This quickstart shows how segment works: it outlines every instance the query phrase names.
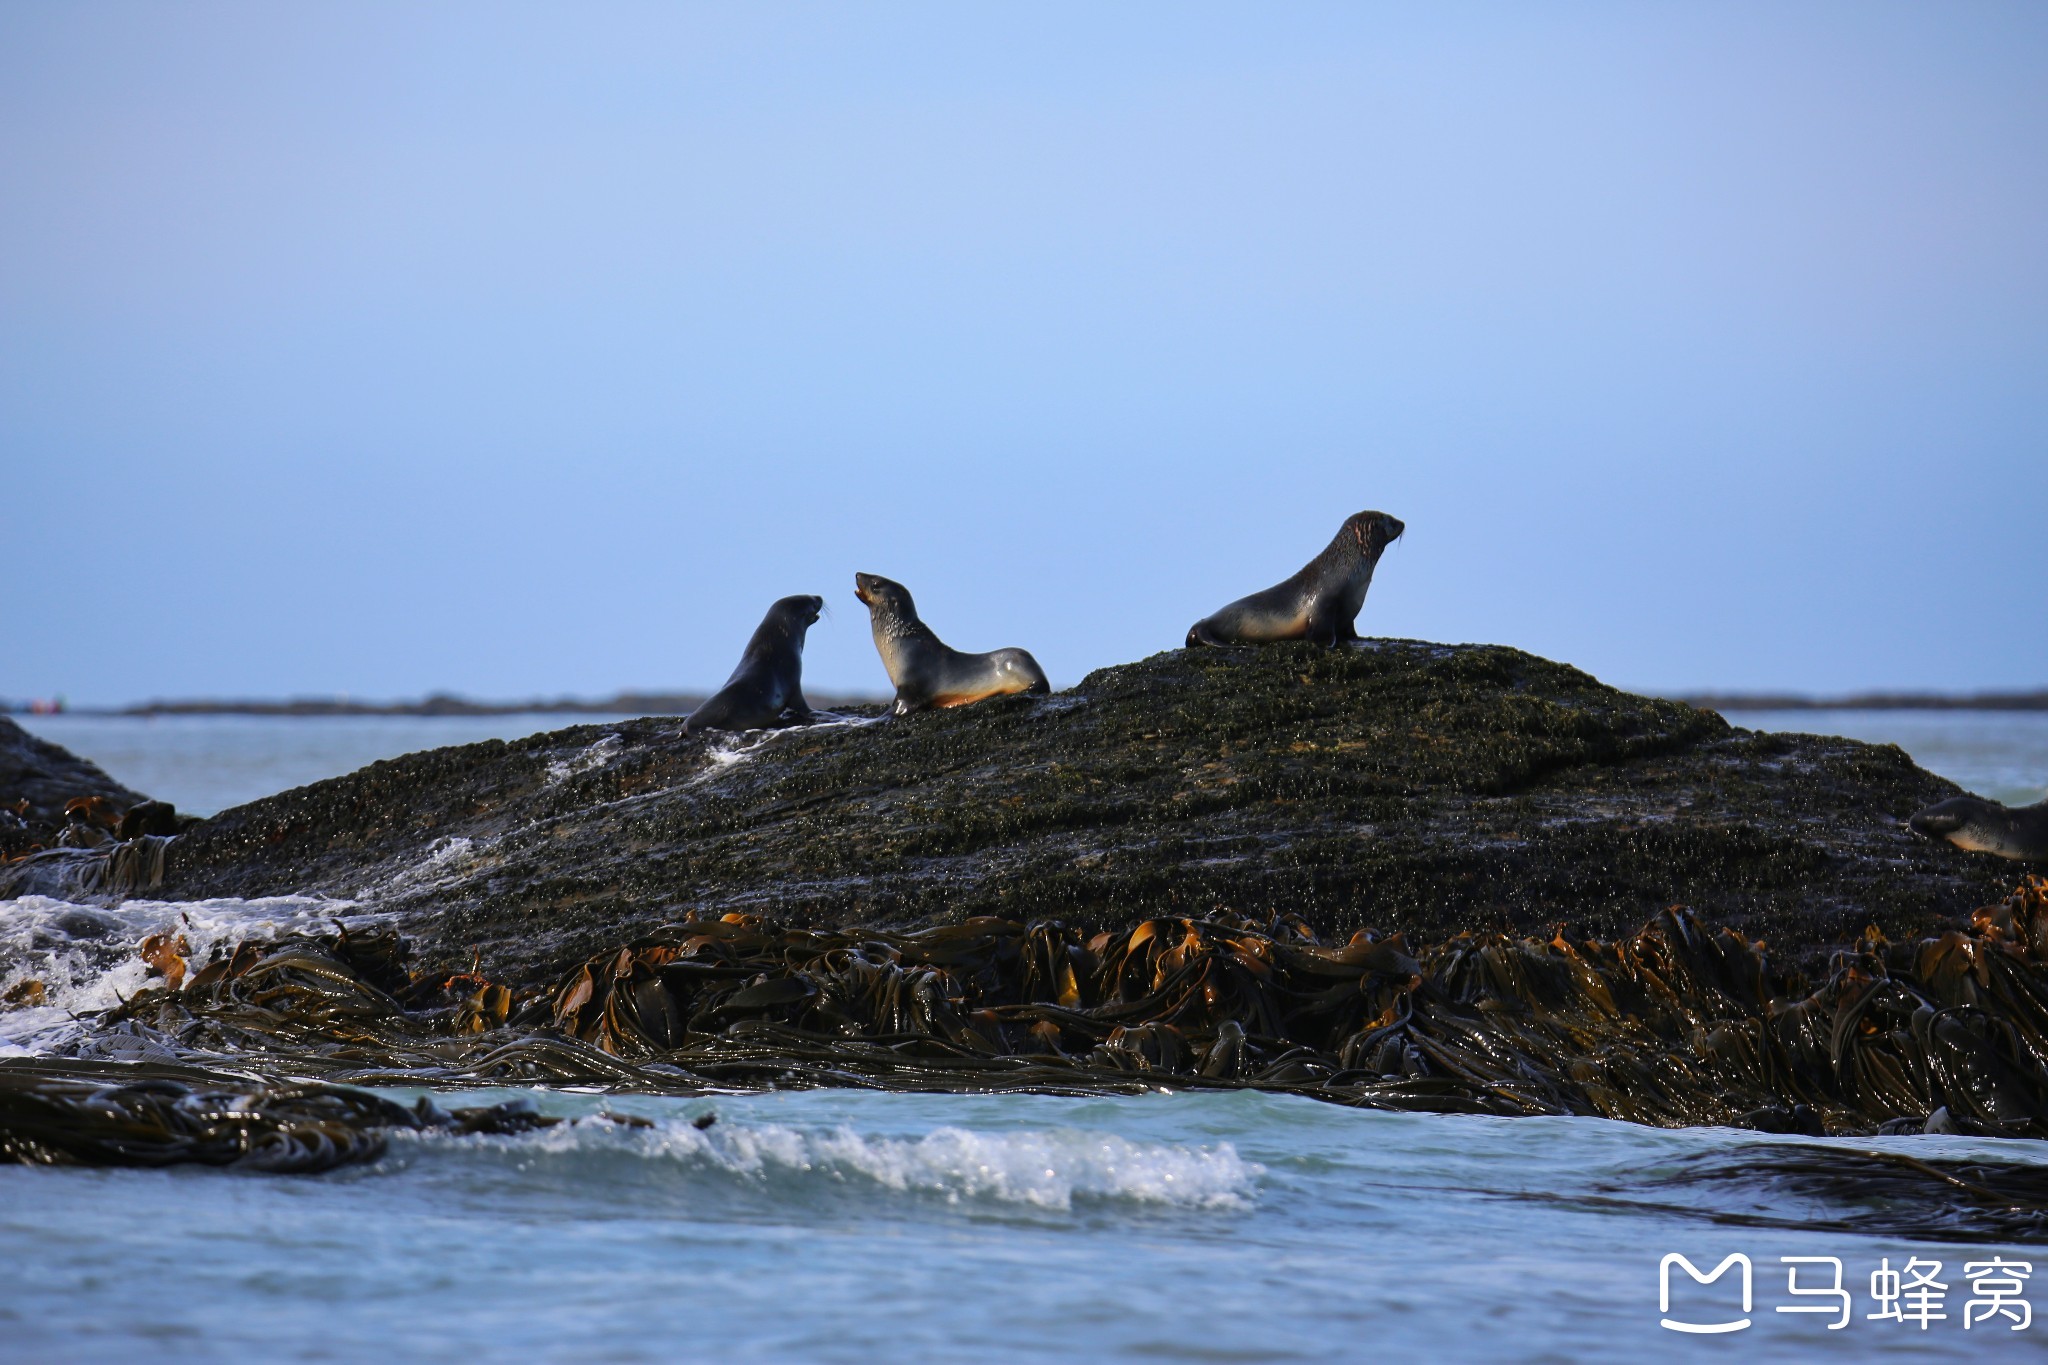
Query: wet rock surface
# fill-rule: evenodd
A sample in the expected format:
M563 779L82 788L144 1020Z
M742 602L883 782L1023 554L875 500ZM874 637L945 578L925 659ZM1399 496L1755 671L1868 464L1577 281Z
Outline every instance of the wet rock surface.
M67 807L93 805L94 813L122 811L144 803L147 798L122 786L96 765L33 735L5 717L0 717L0 857L18 857L31 851L57 847L66 827L74 823L67 814Z
M1335 939L1362 927L1439 939L1466 930L1624 935L1672 904L1769 943L1781 961L1853 939L1869 924L1897 941L1928 935L2009 891L2014 865L1915 839L1901 825L1911 811L1959 790L1886 745L1735 730L1716 714L1616 691L1575 669L1507 648L1381 640L1332 651L1309 646L1169 653L1096 673L1062 695L733 737L683 737L679 719L643 719L412 755L221 813L174 843L157 896L184 898L321 892L390 912L427 962L535 982L579 958L694 914L764 913L793 926L928 927L985 915L1127 927L1152 917L1292 914Z

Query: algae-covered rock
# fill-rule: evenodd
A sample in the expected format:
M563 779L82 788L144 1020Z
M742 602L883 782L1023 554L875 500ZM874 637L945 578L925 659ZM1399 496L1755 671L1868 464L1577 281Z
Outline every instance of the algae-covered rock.
M1296 913L1328 935L1362 926L1439 936L1469 928L1624 933L1676 903L1786 948L1851 939L1868 923L1909 938L2001 895L2008 869L1911 838L1901 820L1956 787L1915 767L1897 747L1735 730L1715 713L1619 692L1572 668L1506 648L1378 640L1332 651L1305 645L1169 653L1095 673L1061 695L732 737L684 738L678 720L643 719L412 755L227 811L177 841L160 894L178 898L311 892L356 898L394 912L428 958L524 979L693 911L759 911L791 924L915 927L983 915L1128 924L1155 915Z

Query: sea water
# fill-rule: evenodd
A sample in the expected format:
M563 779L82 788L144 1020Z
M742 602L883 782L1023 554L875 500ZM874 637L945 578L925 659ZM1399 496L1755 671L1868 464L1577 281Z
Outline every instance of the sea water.
M377 1164L314 1176L0 1167L0 1359L586 1360L605 1359L1274 1361L1379 1358L1544 1360L2038 1357L2048 1323L1962 1322L1972 1292L1964 1267L1999 1256L2039 1268L2029 1297L2048 1307L2048 1257L2023 1247L1922 1243L1859 1233L1856 1208L1801 1208L1780 1194L1649 1186L1692 1156L1784 1141L2048 1163L2048 1144L1929 1136L1834 1143L1710 1129L1667 1131L1594 1120L1376 1114L1288 1096L1166 1090L1132 1097L934 1096L828 1091L665 1098L544 1090L441 1093L444 1107L526 1096L572 1122L514 1137L400 1136ZM175 922L195 946L362 919L362 906L303 897L125 905L118 913L33 897L0 904L0 983L35 974L53 987L45 1007L0 1014L0 1054L45 1052L77 1034L72 1013L109 1005L141 983L133 943ZM208 718L203 726L126 721L122 749L42 719L34 727L141 789L201 810L344 769L364 758L363 728L327 719ZM2048 717L1919 712L1889 731L1866 713L1795 712L1781 728L1827 732L1835 715L1981 793L2015 801L2040 797ZM1940 1261L1944 1318L1920 1326L1873 1318L1872 1272ZM1736 1252L1751 1263L1751 1308L1742 1312L1735 1268L1704 1286L1663 1261L1678 1253L1705 1273ZM1836 1261L1851 1315L1779 1312L1824 1302L1790 1290L1829 1282ZM1825 1231L1716 1223L1730 1214L1834 1219ZM181 757L147 777L138 732L170 736ZM449 740L445 720L394 731L406 748ZM260 754L283 735L298 767L265 769ZM1664 1323L1749 1326L1720 1336L1674 1332ZM335 736L324 771L300 760Z
M308 1178L168 1171L0 1168L0 1355L18 1359L597 1360L1644 1360L1679 1354L1771 1360L2038 1355L2048 1323L2015 1332L2005 1320L1963 1328L1963 1263L2000 1249L1725 1226L1671 1212L1555 1202L1672 1169L1687 1154L1764 1141L1753 1133L1658 1130L1595 1120L1392 1115L1242 1091L1099 1098L931 1096L815 1091L674 1099L543 1093L543 1108L581 1121L516 1137L406 1137L377 1164ZM1659 1261L1675 1251L1705 1270L1738 1251L1754 1265L1752 1324L1731 1341L1678 1335L1660 1326ZM1947 1266L1949 1317L1925 1329L1870 1319L1869 1274L1918 1256ZM1789 1313L1787 1256L1836 1257L1853 1300L1850 1321ZM1742 1316L1732 1277L1714 1285L1674 1284L1669 1316L1707 1325ZM1923 1137L1858 1143L1935 1154L2042 1158L2037 1145ZM607 1110L653 1120L645 1129L590 1118Z

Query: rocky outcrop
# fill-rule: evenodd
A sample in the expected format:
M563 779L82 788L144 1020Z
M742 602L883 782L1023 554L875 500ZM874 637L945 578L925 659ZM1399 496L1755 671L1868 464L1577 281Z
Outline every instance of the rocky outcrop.
M178 898L311 892L351 898L390 912L426 961L523 982L549 978L566 963L696 913L760 913L790 925L919 928L984 916L1128 926L1156 916L1297 916L1334 941L1360 927L1439 939L1464 930L1625 935L1674 903L1768 943L1779 956L1854 939L1869 924L1897 941L1922 937L2009 890L2013 867L1915 839L1901 825L1911 811L1957 791L1890 746L1738 730L1714 713L1619 692L1575 669L1510 649L1380 640L1332 651L1305 646L1169 653L1092 674L1070 692L897 718L855 714L840 723L746 736L686 738L675 719L642 719L411 755L221 813L172 845L160 895Z
M42 826L62 827L66 804L77 798L103 797L125 810L147 798L119 784L95 765L29 733L9 719L0 716L0 806ZM17 809L17 803L26 801L26 809Z
M119 834L174 834L179 823L172 809L121 786L95 765L25 731L12 721L0 716L0 895L16 894L12 884L23 879L21 863L63 845L101 847L114 841ZM44 855L44 865L71 859L65 855ZM104 869L80 865L79 872L103 876ZM140 813L123 831L124 818L131 810ZM40 864L32 880L42 881Z

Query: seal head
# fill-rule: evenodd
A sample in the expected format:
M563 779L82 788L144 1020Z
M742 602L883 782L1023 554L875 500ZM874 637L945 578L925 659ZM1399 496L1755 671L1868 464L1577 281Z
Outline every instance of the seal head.
M814 714L801 693L802 654L808 627L818 620L824 599L816 595L795 595L776 600L752 636L739 663L723 687L691 713L684 723L684 734L693 735L709 730L734 731L765 728L784 723L785 716L797 724L810 719Z
M1945 800L1914 813L1906 822L1914 832L1932 839L1945 840L1962 850L1988 853L2020 861L2048 861L2048 801L2014 809L1979 797L1965 795Z
M1273 587L1237 600L1189 628L1187 646L1251 644L1304 639L1331 646L1359 638L1354 626L1382 552L1406 530L1402 521L1382 512L1364 511L1348 517L1328 546L1292 577Z
M1047 693L1051 689L1046 675L1029 651L1010 647L976 655L948 648L918 616L911 594L903 585L875 574L855 573L855 596L869 608L875 646L896 690L894 713L900 715L929 708L960 706L1002 695Z

